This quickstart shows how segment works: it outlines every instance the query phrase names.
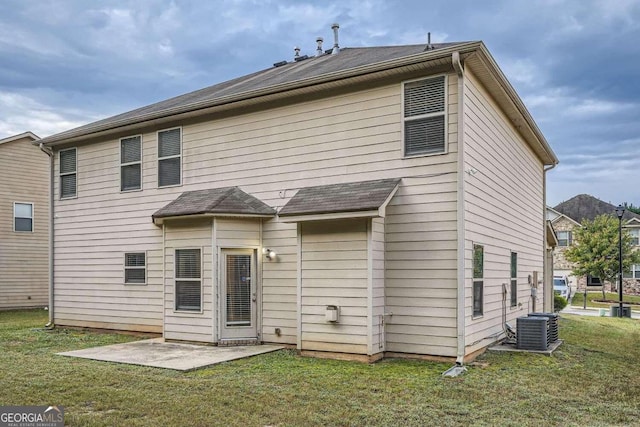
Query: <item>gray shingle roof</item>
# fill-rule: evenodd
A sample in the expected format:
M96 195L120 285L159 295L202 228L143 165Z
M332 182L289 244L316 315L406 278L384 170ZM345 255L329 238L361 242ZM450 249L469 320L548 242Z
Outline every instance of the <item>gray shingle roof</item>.
M327 54L319 57L313 57L297 62L291 62L279 67L273 67L159 102L44 138L41 142L45 143L58 141L91 133L100 130L110 129L134 123L207 107L230 97L240 96L244 93L251 94L256 91L291 83L302 82L339 72L424 53L426 45L413 45L352 48L343 48L338 55ZM427 52L470 43L468 42L432 44L433 48Z
M350 212L373 210L380 208L399 183L401 179L384 179L378 180L308 187L300 189L295 195L279 212L279 216L285 216Z
M580 194L570 199L555 206L554 209L559 212L580 223L586 219L591 221L600 215L615 215L615 206L587 194ZM628 220L635 218L640 219L640 215L634 213L626 210L622 219Z
M275 215L275 210L253 196L244 192L237 187L226 187L213 189L192 191L182 193L178 198L157 211L152 216L153 219L204 214L234 214L257 215Z

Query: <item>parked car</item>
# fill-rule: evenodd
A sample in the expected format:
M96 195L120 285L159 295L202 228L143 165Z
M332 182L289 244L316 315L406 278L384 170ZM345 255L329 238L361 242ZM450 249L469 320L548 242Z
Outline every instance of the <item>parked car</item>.
M571 296L571 290L567 276L554 276L553 280L554 282L554 293L560 295L568 301Z

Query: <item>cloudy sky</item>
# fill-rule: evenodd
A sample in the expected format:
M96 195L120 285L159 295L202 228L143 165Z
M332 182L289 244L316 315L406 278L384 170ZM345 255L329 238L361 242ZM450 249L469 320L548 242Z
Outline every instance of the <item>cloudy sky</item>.
M271 66L275 62L292 58L295 44L305 53L313 54L317 35L332 41L331 23L340 22L340 45L345 47L425 43L429 31L433 42L483 40L529 109L562 163L549 174L548 201L551 206L584 192L615 204L625 201L640 205L640 0L503 0L467 1L383 0L300 1L286 0L230 0L224 1L180 0L57 0L0 0L0 138L31 130L41 137Z

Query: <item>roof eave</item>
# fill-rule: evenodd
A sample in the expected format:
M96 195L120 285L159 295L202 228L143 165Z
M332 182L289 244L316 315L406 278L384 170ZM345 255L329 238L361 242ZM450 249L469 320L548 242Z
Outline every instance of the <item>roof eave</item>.
M47 146L51 146L74 142L82 139L106 135L124 130L132 125L139 128L147 124L157 124L167 121L175 120L177 115L196 112L193 116L209 114L217 107L239 102L245 100L276 94L286 94L298 89L310 88L321 84L403 67L418 63L451 57L454 51L464 54L472 53L483 46L482 42L475 41L456 45L381 62L334 72L245 92L181 106L147 114L131 119L125 119L75 133L73 130L43 138L41 142ZM290 95L295 96L301 94L297 92Z
M532 147L538 154L545 165L557 165L559 160L521 99L483 43L479 41L476 57L498 84L507 100L524 120L522 124L516 124L523 135Z
M40 140L40 137L30 131L28 131L20 134L8 137L1 140L0 139L0 144L8 143L11 142L26 138L31 139L32 144L39 144L39 142L35 142Z
M256 214L234 213L215 213L193 214L180 215L157 217L152 217L153 223L156 225L162 225L165 221L174 220L180 220L203 219L218 217L248 218L271 218L275 217L275 212L272 214Z

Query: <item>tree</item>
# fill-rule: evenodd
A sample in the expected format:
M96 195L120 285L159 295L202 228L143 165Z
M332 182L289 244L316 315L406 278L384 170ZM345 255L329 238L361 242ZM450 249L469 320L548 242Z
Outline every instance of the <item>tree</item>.
M639 214L640 214L640 207L632 205L634 204L632 203L630 203L624 202L623 205L625 208L627 210L634 213Z
M586 220L582 222L582 227L574 229L574 240L576 244L567 249L564 254L566 259L575 264L573 274L577 276L591 275L608 281L613 284L616 280L619 270L618 219L610 215L602 215L597 217L592 221ZM630 234L623 227L622 234L623 271L629 272L632 265L640 263L640 253L632 249ZM605 292L603 287L603 299L605 299Z

